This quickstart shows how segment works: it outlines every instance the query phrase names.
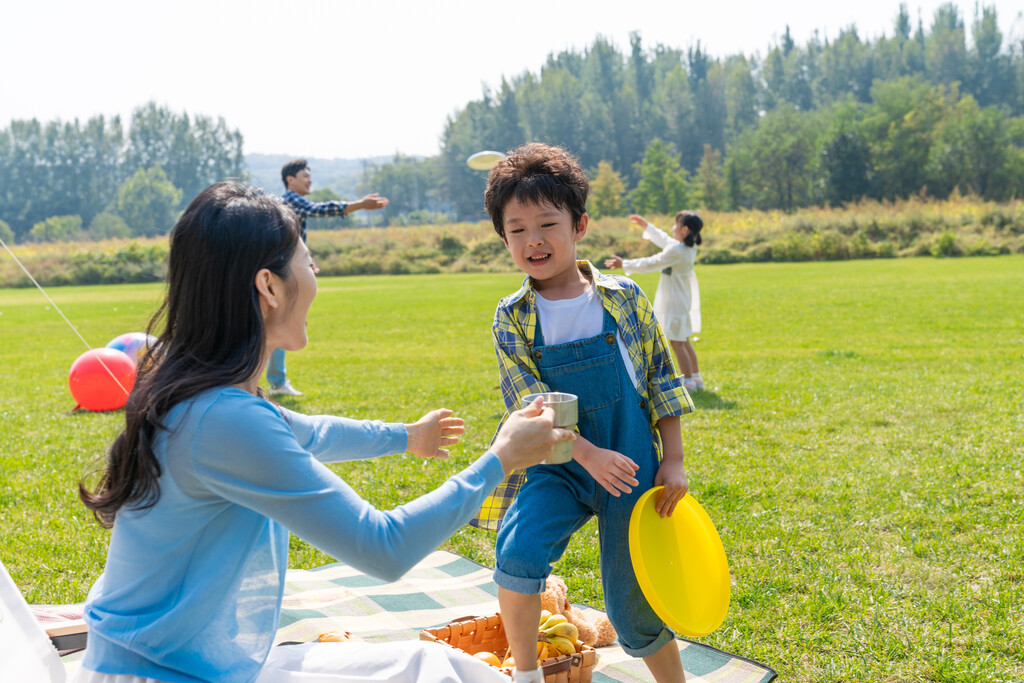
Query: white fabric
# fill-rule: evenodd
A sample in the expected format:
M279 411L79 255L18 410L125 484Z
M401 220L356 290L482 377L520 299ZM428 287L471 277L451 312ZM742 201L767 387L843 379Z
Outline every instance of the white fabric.
M254 683L457 683L472 681L476 683L508 683L508 679L495 668L457 649L440 644L421 641L403 641L386 643L347 642L311 643L273 647ZM101 674L81 668L71 683L162 683L154 679L127 675Z
M108 674L103 674L88 670L80 667L76 675L70 683L163 683L151 678L146 678L130 675Z
M17 586L2 563L0 561L0 674L3 681L23 681L35 683L63 683L66 679L64 667L57 652L42 627L35 618Z
M537 293L536 306L545 345L562 344L599 335L603 330L603 305L595 287L591 284L583 294L575 298L562 300L549 300ZM617 328L616 335L618 349L633 385L637 386L636 371L629 357L627 348Z
M659 253L648 257L623 260L623 267L626 275L662 271L653 304L654 312L668 339L674 341L684 341L701 330L701 316L699 287L694 271L697 248L686 246L649 222L641 235L663 250ZM671 269L671 274L664 273L665 269Z

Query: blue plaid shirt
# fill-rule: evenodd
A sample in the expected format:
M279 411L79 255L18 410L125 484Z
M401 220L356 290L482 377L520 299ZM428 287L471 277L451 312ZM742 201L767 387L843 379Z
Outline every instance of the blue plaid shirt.
M299 219L302 239L306 241L306 217L311 216L315 217L342 216L350 202L340 201L311 202L292 190L287 190L282 197L283 201L295 212Z

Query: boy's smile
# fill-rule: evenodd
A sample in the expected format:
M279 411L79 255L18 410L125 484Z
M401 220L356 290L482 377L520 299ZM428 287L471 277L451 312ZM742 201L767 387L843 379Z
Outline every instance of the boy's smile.
M584 213L578 226L573 226L571 212L547 203L540 204L522 203L514 197L504 208L503 219L506 246L520 270L534 279L536 291L553 290L558 295L561 287L567 287L566 296L575 296L583 291L575 292L576 285L586 286L587 282L578 269L576 263L576 244L587 232L588 216Z

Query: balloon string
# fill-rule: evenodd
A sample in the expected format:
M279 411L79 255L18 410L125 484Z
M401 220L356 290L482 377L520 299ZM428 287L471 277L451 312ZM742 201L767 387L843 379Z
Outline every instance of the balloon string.
M4 240L0 236L0 244L11 256L17 264L30 280L44 296L82 342L89 351L94 349L86 340L76 327L67 317L60 308L53 300L14 253ZM97 359L113 380L127 396L129 392L110 368L106 364L102 358L97 357Z

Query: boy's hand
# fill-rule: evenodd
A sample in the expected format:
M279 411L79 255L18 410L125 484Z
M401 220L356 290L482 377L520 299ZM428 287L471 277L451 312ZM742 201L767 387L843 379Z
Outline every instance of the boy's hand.
M662 462L654 479L655 486L665 486L664 490L660 493L656 502L656 510L663 517L671 517L679 500L683 498L688 490L688 480L683 463L682 458L671 458L665 457Z
M614 254L603 262L606 268L621 268L623 260L620 256Z
M648 221L641 216L633 214L635 215L630 215L629 219L631 223L645 229L648 223Z
M446 409L438 409L428 413L415 423L405 425L408 433L407 451L424 458L447 458L449 454L447 447L459 442L459 435L465 433L464 422L462 418L452 417L453 411Z
M577 447L574 451L574 457L609 494L615 497L619 497L621 492L630 493L633 487L638 486L639 482L634 476L638 468L635 462L626 456L615 451L597 447L581 437L577 441Z

